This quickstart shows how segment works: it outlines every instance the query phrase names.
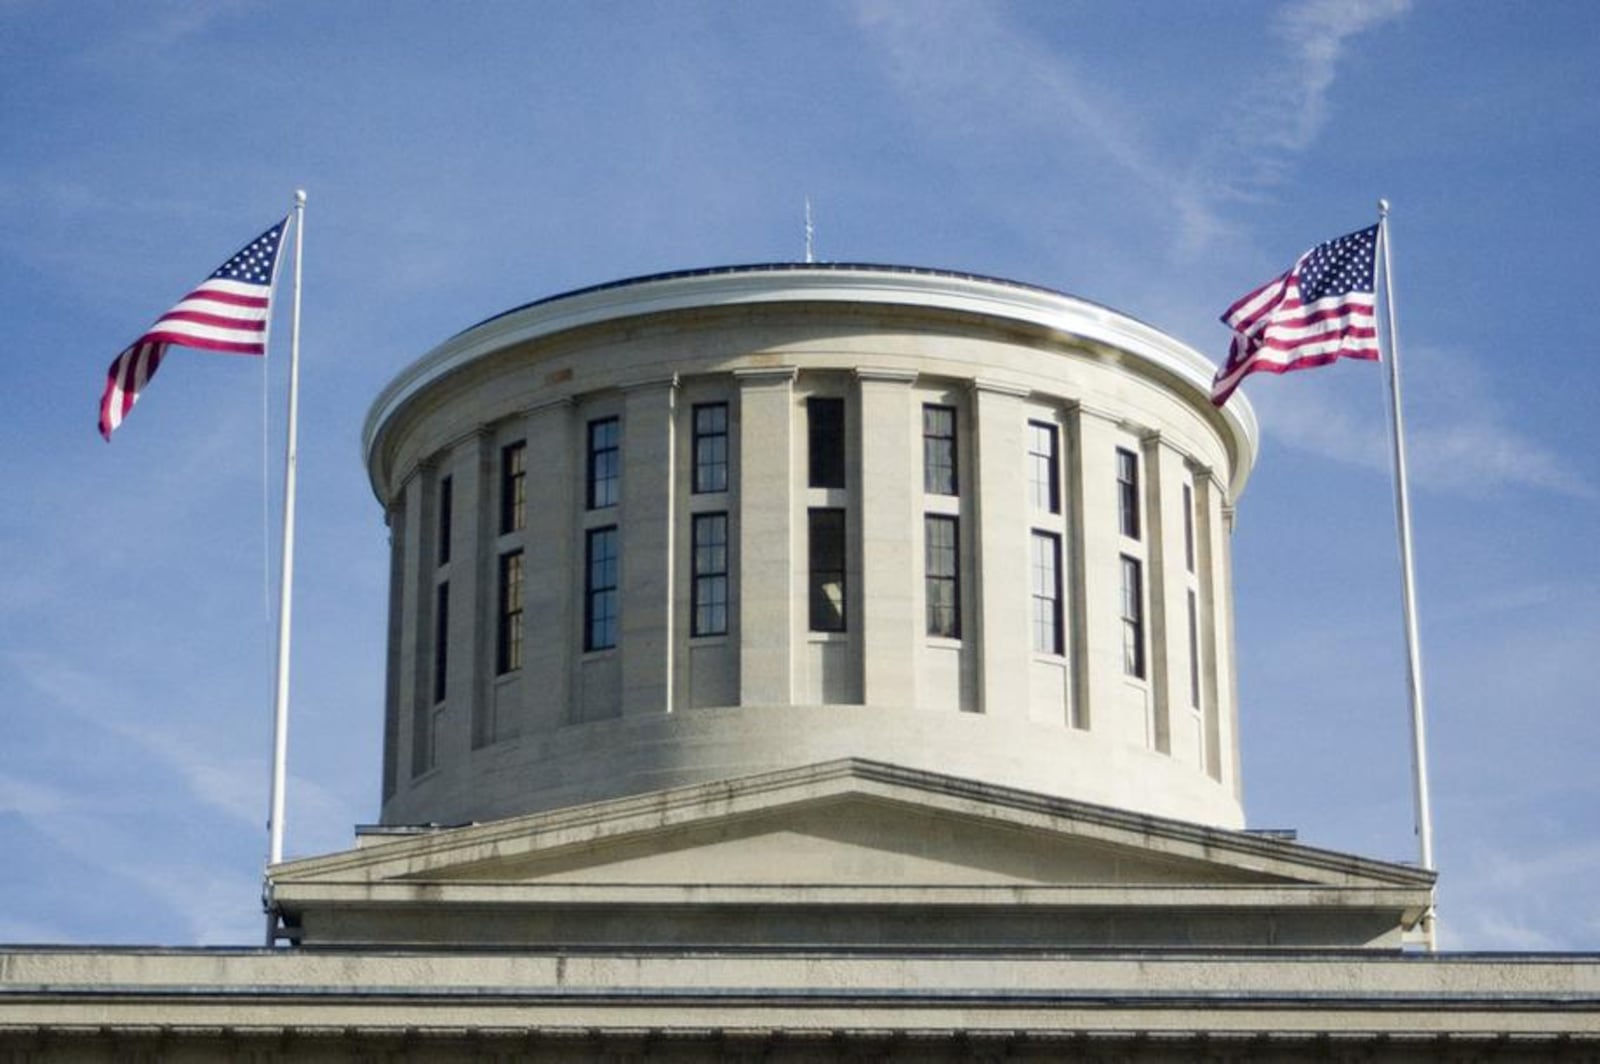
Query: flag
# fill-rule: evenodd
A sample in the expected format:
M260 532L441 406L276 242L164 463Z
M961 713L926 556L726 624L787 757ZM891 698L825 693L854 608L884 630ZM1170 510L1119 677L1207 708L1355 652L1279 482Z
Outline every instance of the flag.
M209 351L258 356L265 354L268 320L279 252L289 219L283 219L240 250L157 321L114 360L109 369L100 407L99 430L106 440L125 419L171 346L191 347Z
M1378 226L1373 226L1318 245L1301 256L1289 271L1237 300L1220 319L1234 331L1229 357L1213 382L1212 402L1220 407L1247 374L1259 371L1279 373L1326 364L1342 357L1378 360L1375 287Z

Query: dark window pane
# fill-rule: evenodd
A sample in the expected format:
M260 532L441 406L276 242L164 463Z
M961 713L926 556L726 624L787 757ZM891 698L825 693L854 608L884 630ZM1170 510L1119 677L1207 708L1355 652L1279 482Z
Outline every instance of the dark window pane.
M618 625L618 559L617 528L610 527L588 531L586 539L585 619L584 649L589 652L616 646Z
M812 509L809 514L810 629L814 631L844 631L846 626L845 511L838 509Z
M448 581L437 584L434 622L433 701L437 703L445 700L447 692L449 623L449 584Z
M1118 448L1117 454L1119 525L1122 535L1137 540L1141 536L1138 457L1132 452Z
M1190 484L1184 483L1182 492L1184 513L1184 535L1186 569L1193 574L1195 570L1195 529L1194 496L1193 488Z
M809 445L809 486L822 488L845 488L845 406L843 398L813 397L807 400L808 441Z
M614 506L619 501L620 475L620 422L616 417L589 422L588 431L587 503L588 509L599 509Z
M437 563L442 566L450 561L451 549L453 506L453 482L451 476L445 476L440 480L438 493L437 548Z
M516 442L501 449L500 500L500 535L521 530L525 525L526 446L524 442Z
M520 550L501 555L499 569L499 602L497 636L497 673L504 674L519 669L522 661L523 571L523 555Z

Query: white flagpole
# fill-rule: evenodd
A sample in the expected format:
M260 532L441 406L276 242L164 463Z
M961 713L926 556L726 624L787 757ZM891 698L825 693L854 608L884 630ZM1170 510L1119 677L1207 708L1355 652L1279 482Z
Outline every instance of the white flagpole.
M1416 832L1419 846L1419 862L1424 869L1434 870L1434 861L1427 764L1423 683L1417 620L1409 502L1402 419L1398 337L1396 328L1388 225L1389 201L1379 200L1379 242L1382 249L1386 322L1389 341L1388 359L1397 521L1401 555L1405 635L1407 641ZM1426 949L1431 953L1437 950L1437 917L1431 906L1423 918L1422 928Z
M304 217L306 194L303 189L295 192L295 265L292 305L290 370L289 377L280 595L273 729L273 748L270 801L268 867L282 861L288 719L288 704L297 454L297 422ZM266 946L274 946L276 937L276 915L268 898Z

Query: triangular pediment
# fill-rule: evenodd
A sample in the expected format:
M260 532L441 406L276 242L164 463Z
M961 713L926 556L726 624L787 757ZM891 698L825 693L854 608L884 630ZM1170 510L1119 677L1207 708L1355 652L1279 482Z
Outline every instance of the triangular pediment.
M461 882L534 882L739 885L824 884L842 886L955 885L1057 885L1159 883L1282 882L1282 878L1192 857L1150 852L1137 846L1078 838L1071 835L869 795L848 794L807 799L764 810L691 822L665 829L636 831L617 837L431 868L403 878Z
M309 946L557 947L625 944L637 948L804 946L810 948L1022 948L1130 945L1284 945L1355 948L1395 944L1430 904L1431 873L1305 847L1284 840L1169 820L873 762L846 760L456 828L416 829L345 852L276 866L270 870L272 898L290 937Z
M338 854L278 866L272 876L279 885L311 882L534 884L538 883L882 886L929 885L1022 886L1283 884L1392 887L1426 884L1429 876L1404 867L1304 847L1284 840L1175 821L870 762L850 760L409 836Z

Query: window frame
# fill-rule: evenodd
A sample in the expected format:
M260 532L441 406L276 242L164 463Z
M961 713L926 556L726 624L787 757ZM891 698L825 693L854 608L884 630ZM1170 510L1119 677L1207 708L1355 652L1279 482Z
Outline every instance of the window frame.
M845 488L847 484L847 414L845 398L837 396L811 396L806 399L808 458L808 486L814 488Z
M725 510L693 513L691 520L691 578L690 633L692 637L721 636L728 634L730 608L728 579L729 573L729 539L728 514ZM705 532L718 528L720 541L714 538L709 542Z
M924 577L925 631L929 637L955 639L961 639L960 537L959 520L954 515L930 513L924 515Z
M808 630L820 633L840 633L848 631L849 592L848 579L848 532L845 509L836 507L813 507L808 510L807 545L808 577ZM836 604L826 597L830 577L835 578L839 598ZM819 565L825 548L830 556L836 556L836 565ZM831 536L831 542L824 539Z
M730 471L729 452L729 404L725 401L694 404L691 409L691 452L692 464L691 493L706 494L728 491ZM720 425L704 426L702 422L702 417L720 417Z
M1125 676L1141 680L1148 679L1145 619L1143 562L1138 558L1123 553L1121 557L1121 601L1120 608L1123 640L1123 672Z
M948 404L923 403L922 410L924 493L945 496L959 496L958 419L957 408Z
M450 581L444 580L436 584L435 593L433 634L434 640L432 659L433 666L432 685L432 704L436 706L446 701L448 692Z
M1036 653L1060 657L1065 655L1061 539L1058 533L1036 529L1030 532L1030 587L1032 599L1032 649ZM1047 561L1049 565L1041 565L1041 560Z
M617 415L589 420L587 424L585 481L586 485L586 509L591 511L615 507L620 500L621 462L621 420Z
M585 530L584 572L583 651L589 653L613 649L618 645L620 624L620 575L621 555L618 525L607 525ZM606 553L602 556L597 555L597 545L605 545ZM596 580L598 564L602 579Z
M436 565L441 567L449 564L451 557L451 543L453 531L453 477L447 473L438 482L437 504L438 508L435 525L437 541L436 546Z
M1124 537L1137 541L1142 537L1142 517L1140 501L1140 480L1139 457L1135 451L1120 447L1116 449L1119 530Z
M1195 491L1191 481L1185 481L1182 486L1182 498L1184 514L1184 552L1187 573L1196 573L1196 532Z
M498 564L496 654L496 676L505 676L520 669L522 665L525 571L523 550L519 548L500 554Z
M502 446L500 453L500 501L499 534L504 535L524 530L526 522L526 441L520 440Z
M1198 597L1195 589L1189 588L1187 594L1188 644L1190 663L1189 675L1190 683L1190 704L1193 709L1198 710L1202 708L1202 694L1198 606Z
M1029 419L1028 424L1028 470L1029 500L1033 509L1053 514L1061 513L1061 496L1059 430L1057 425L1042 421ZM1047 441L1048 451L1037 450L1036 443L1041 437ZM1041 484L1043 485L1043 505L1040 504Z

